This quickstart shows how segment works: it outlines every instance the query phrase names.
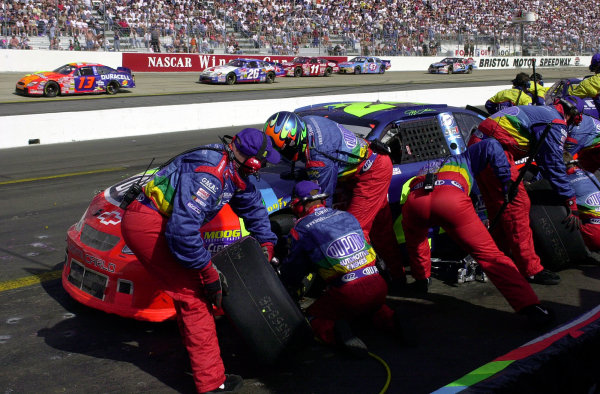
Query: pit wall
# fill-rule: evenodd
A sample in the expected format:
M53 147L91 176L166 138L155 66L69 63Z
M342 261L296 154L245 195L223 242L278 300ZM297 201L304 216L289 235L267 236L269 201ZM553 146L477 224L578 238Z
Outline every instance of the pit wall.
M183 54L108 52L65 51L31 50L0 50L0 72L29 72L53 70L67 63L74 62L87 62L98 63L113 67L123 66L131 68L135 72L177 72L181 71L198 72L208 67L225 63L234 58L241 57L250 57L278 62L291 61L293 56L214 55L208 54ZM473 58L477 69L507 69L530 68L532 59L536 59L536 66L542 68L553 67L586 66L591 62L591 56L522 57L504 57L482 56ZM391 60L391 68L387 71L426 71L431 63L441 60L444 56L430 57L391 57L383 56L382 59ZM327 56L327 58L344 61L346 57Z

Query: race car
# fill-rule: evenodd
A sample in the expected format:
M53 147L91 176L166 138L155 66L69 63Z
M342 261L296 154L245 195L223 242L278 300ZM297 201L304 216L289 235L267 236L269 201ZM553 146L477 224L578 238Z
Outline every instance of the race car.
M565 97L569 95L569 90L573 89L587 77L582 78L577 78L563 79L556 82L549 88L544 97L546 105L551 105L557 98ZM584 114L600 119L600 115L594 103L592 98L584 98L585 105L584 110Z
M358 74L373 73L377 73L382 74L391 67L391 62L388 60L382 60L378 57L360 56L352 59L346 62L342 62L338 64L339 68L338 72L343 74L350 73Z
M428 73L433 74L442 74L465 73L470 74L476 66L475 62L472 58L454 57L448 57L443 59L439 62L431 64L428 69Z
M329 76L333 73L337 73L339 71L339 67L336 61L330 60L320 57L296 57L291 62L282 64L287 76L299 77L304 76Z
M15 92L22 95L54 97L58 95L73 94L102 93L106 92L107 94L114 95L123 88L135 88L135 77L130 68L122 67L118 67L114 69L110 67L94 63L70 63L49 72L38 72L26 75L17 82Z
M173 317L175 313L171 300L137 260L122 238L120 226L124 211L119 206L124 195L132 184L139 181L146 182L151 177L140 174L110 186L95 196L79 221L68 229L66 255L62 276L63 287L77 301L93 308L125 317L151 321L161 321ZM465 148L464 140L468 134L484 118L468 110L440 105L430 105L364 102L360 103L331 103L299 109L299 114L324 114L341 123L350 130L368 139L378 139L392 147L395 162L393 180L390 189L390 201L397 217L400 195L403 184L421 168L425 160L444 156L450 153L457 153ZM293 225L293 216L288 206L295 180L291 179L282 179L280 174L291 171L287 164L264 168L259 179L250 178L262 195L264 203L269 213L273 231L281 237L287 234ZM233 213L228 205L211 221L199 229L207 250L214 254L247 234L242 221ZM285 243L282 238L275 251L280 255L284 253ZM409 135L411 139L400 146L398 139ZM343 200L338 197L338 204L343 204Z
M256 59L237 58L230 61L225 65L210 67L200 73L199 82L204 83L224 83L230 85L237 83L248 82L260 82L273 83L276 77L286 75L280 64L265 61Z

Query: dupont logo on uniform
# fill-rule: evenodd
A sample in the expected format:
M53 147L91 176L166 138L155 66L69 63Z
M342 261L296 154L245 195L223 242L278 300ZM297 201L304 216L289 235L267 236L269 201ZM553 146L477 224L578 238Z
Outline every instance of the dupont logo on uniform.
M600 206L600 192L595 192L587 197L585 201L586 204L592 206Z
M351 255L359 251L364 247L364 243L363 239L358 233L352 233L337 239L330 244L326 251L327 256L334 258L343 258Z
M339 128L341 132L346 146L351 149L357 146L357 138L353 133L342 126L338 124L338 128Z

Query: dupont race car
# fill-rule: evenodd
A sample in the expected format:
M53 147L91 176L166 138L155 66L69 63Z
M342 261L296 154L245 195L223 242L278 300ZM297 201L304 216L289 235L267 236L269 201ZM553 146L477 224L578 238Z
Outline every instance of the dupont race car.
M546 93L544 97L546 105L551 105L557 98L565 97L569 95L569 90L573 89L587 77L582 78L577 78L563 79L556 82L552 85ZM594 103L592 98L588 98L584 99L585 105L584 110L584 114L600 119L600 115Z
M70 63L55 69L57 70L46 72L38 72L26 75L16 83L15 93L23 95L54 97L58 95L70 94L105 93L112 95L117 93L123 88L135 88L135 78L130 69L125 67L118 67L114 69L110 67L94 63Z
M125 317L153 321L161 321L173 317L175 313L171 300L137 260L122 238L120 227L124 211L118 206L132 183L139 181L142 175L137 175L109 187L95 196L79 221L68 229L65 263L62 274L62 286L77 301L93 308ZM393 164L393 174L388 196L394 220L394 230L401 248L404 240L401 224L401 196L406 183L430 160L441 158L464 151L468 137L484 118L476 112L443 104L426 104L379 102L334 102L296 109L297 114L325 116L341 124L350 131L368 140L378 140L390 147ZM276 247L276 254L282 259L286 254L285 237L295 222L289 206L294 182L303 175L302 163L296 163L296 169L291 173L289 164L281 163L276 166L269 166L261 171L260 179L250 178L262 195L274 231L280 239ZM215 254L247 235L243 222L226 206L213 220L199 229L207 250ZM556 249L566 245L575 245L575 242L561 242L557 237L573 237L574 235L547 233L549 226L544 213L536 213L544 221L532 222L534 233L541 234L542 246L548 249L544 255L568 260L569 254ZM437 259L460 261L466 256L443 232L431 231L432 256ZM566 214L565 207L560 206L544 207L544 211L556 212L560 221ZM345 202L343 193L335 192L334 207L343 208ZM482 199L477 194L474 198L476 209L485 217Z
M465 73L470 74L476 66L475 62L472 58L454 57L448 57L443 59L439 62L431 64L428 69L428 73L433 74L442 74Z
M348 73L361 74L369 73L374 74L382 74L391 67L391 62L388 60L382 60L377 57L364 56L360 56L352 59L348 61L339 63L339 72L344 74Z
M256 59L251 59L239 58L231 60L225 65L210 67L200 73L199 82L206 83L213 83L217 84L222 83L232 85L236 83L251 82L260 82L273 83L277 76L284 76L285 72L279 63L274 63Z
M337 73L339 71L339 67L336 61L330 60L320 57L296 57L290 62L282 63L287 76L299 77L304 76L329 76L333 73Z

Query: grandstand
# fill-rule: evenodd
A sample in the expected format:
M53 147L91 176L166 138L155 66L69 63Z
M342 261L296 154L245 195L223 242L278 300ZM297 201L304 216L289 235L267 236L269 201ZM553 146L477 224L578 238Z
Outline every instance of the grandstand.
M20 42L19 47L28 46L34 49L55 49L68 50L77 37L81 50L152 51L151 32L159 36L160 52L197 52L208 53L304 55L336 54L411 55L446 55L453 49L463 49L466 54L475 54L480 51L490 54L535 55L584 55L598 52L600 47L600 27L596 24L597 8L591 0L582 0L579 7L564 8L560 0L550 0L541 8L539 0L486 2L475 0L349 0L136 0L126 2L119 0L4 0L0 6L1 48L9 47L14 34ZM536 20L524 26L514 22L528 9L535 10Z

